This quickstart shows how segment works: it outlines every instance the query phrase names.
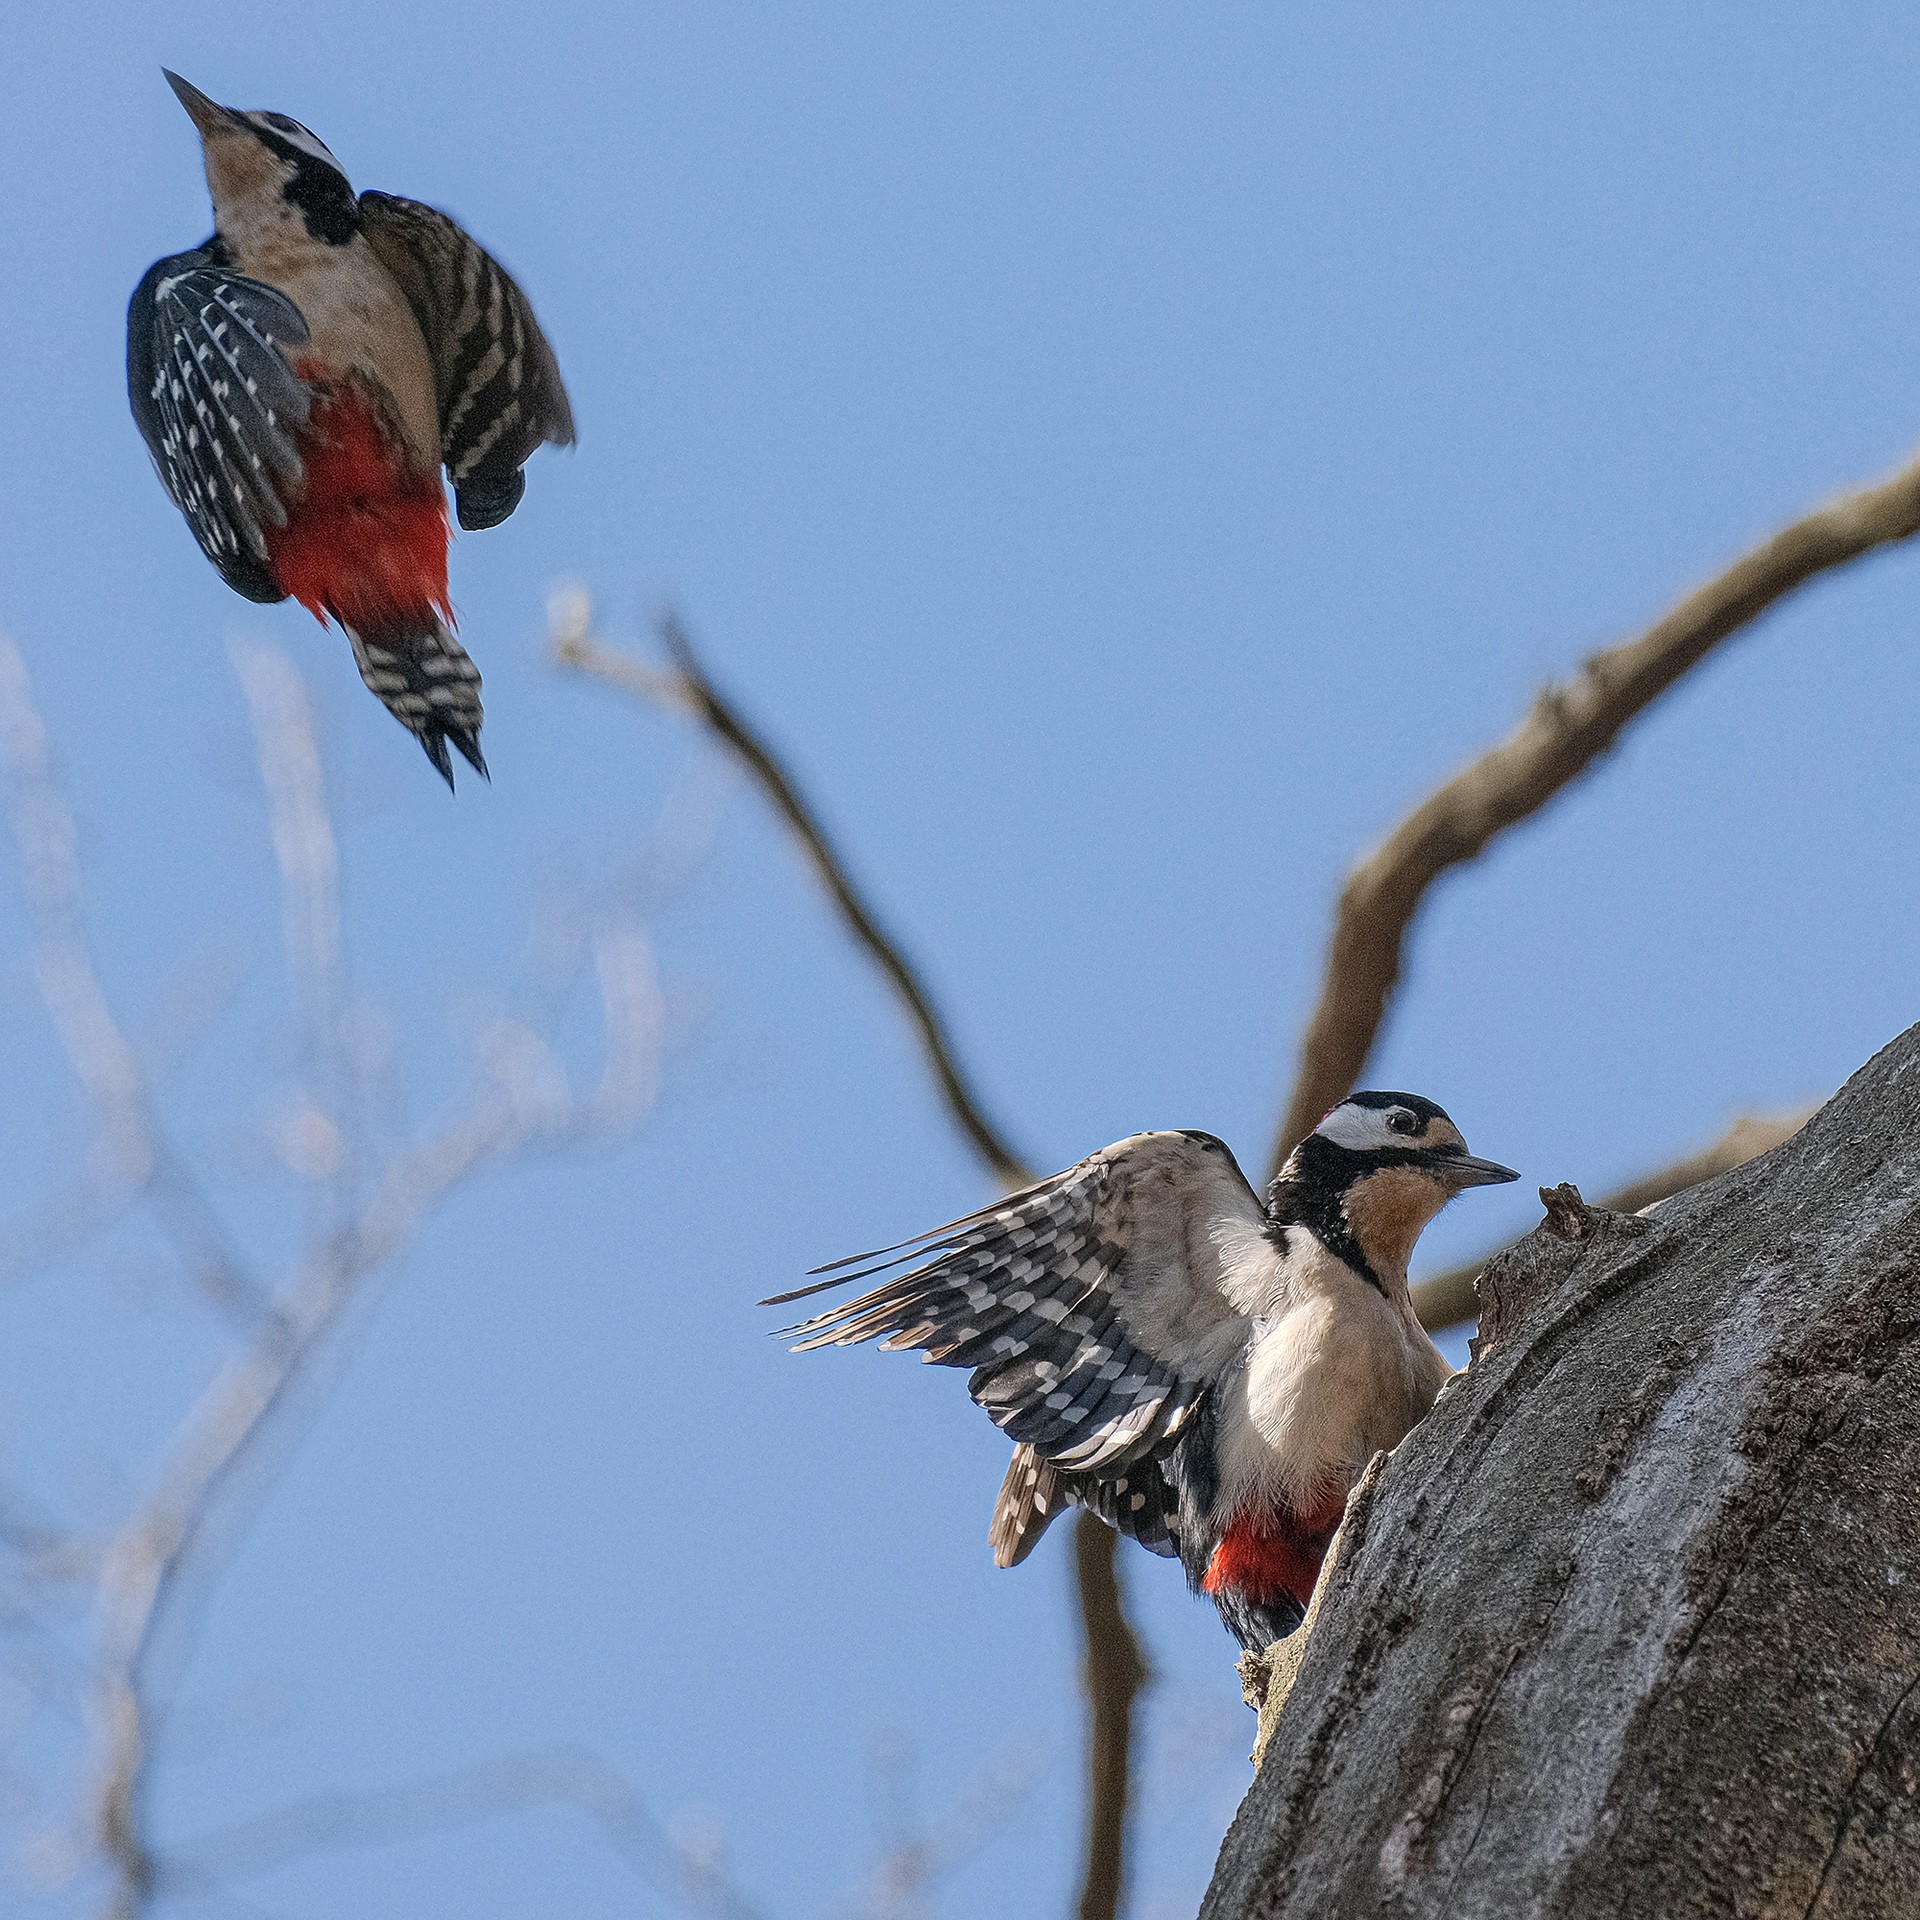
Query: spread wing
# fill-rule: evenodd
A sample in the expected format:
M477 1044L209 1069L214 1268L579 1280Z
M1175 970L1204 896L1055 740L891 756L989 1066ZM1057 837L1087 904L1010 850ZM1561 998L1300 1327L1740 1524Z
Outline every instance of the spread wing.
M1231 1258L1272 1258L1263 1209L1223 1143L1201 1133L1134 1135L1019 1195L912 1242L849 1262L825 1287L919 1261L872 1291L795 1327L798 1351L880 1337L887 1349L920 1349L930 1362L971 1368L970 1394L1020 1446L995 1519L995 1554L1005 1565L1023 1556L1058 1506L1077 1501L1154 1546L1164 1539L1170 1500L1154 1460L1175 1441L1209 1387L1243 1350L1251 1327L1224 1285Z
M132 411L164 484L208 557L231 586L254 601L273 602L286 598L267 567L262 523L286 524L278 488L301 477L302 465L294 435L307 421L310 394L283 351L309 338L303 316L284 295L221 264L212 245L154 263L135 290L128 314L128 387Z
M359 196L364 236L403 290L426 339L435 374L444 463L453 483L460 526L476 531L497 525L511 514L525 489L521 466L541 444L571 445L575 438L572 414L555 356L523 292L501 266L449 216L412 200L370 191Z

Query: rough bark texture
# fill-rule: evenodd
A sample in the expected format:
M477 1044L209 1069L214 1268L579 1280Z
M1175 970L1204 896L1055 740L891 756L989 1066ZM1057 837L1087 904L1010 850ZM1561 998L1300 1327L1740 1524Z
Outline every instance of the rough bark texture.
M1559 1189L1545 1225L1487 1269L1480 1357L1350 1506L1339 1565L1254 1784L1228 1836L1203 1913L1210 1920L1279 1916L1577 1916L1579 1920L1746 1916L1907 1920L1920 1913L1920 1027L1885 1049L1790 1141L1642 1218L1585 1209Z

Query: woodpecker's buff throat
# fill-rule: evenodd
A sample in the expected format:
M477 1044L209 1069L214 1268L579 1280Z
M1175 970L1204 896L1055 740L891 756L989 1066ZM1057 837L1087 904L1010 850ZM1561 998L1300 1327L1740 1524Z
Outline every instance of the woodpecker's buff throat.
M461 527L484 530L510 516L525 487L521 467L541 443L573 444L573 417L553 353L519 287L450 217L413 201L352 188L339 162L314 134L281 113L226 109L170 72L166 77L201 135L216 232L197 249L156 261L136 288L128 314L128 381L132 411L165 486L206 555L233 589L263 604L293 598L346 631L364 682L420 742L451 788L450 741L482 776L480 674L454 634L446 571L450 532L439 468L446 466Z
M1262 1204L1219 1139L1191 1131L1134 1135L1012 1198L904 1244L817 1270L834 1277L762 1304L774 1305L918 1261L865 1295L801 1324L796 1351L884 1336L886 1349L923 1349L927 1361L972 1368L968 1391L1017 1444L990 1527L997 1564L1016 1565L1062 1507L1081 1504L1158 1554L1177 1557L1244 1647L1260 1650L1299 1624L1348 1493L1375 1452L1392 1449L1429 1409L1451 1370L1418 1323L1409 1300L1406 1262L1424 1225L1461 1189L1517 1179L1513 1170L1472 1156L1444 1111L1417 1095L1362 1091L1333 1109L1291 1155Z

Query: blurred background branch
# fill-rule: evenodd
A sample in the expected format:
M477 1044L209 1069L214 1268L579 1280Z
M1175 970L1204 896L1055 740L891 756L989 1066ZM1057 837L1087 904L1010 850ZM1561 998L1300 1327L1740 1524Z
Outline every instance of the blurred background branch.
M284 1279L270 1287L257 1278L162 1127L146 1079L102 988L86 936L78 837L22 660L0 635L0 751L13 785L12 817L33 920L36 986L97 1119L87 1177L59 1202L70 1236L83 1237L134 1202L145 1201L186 1270L231 1319L240 1340L173 1431L149 1486L102 1544L80 1543L16 1510L1 1525L15 1577L28 1588L89 1580L99 1627L92 1682L94 1759L91 1820L71 1854L104 1859L111 1876L110 1910L122 1920L144 1914L171 1871L171 1857L150 1832L147 1789L167 1725L166 1704L208 1587L270 1479L259 1470L263 1443L300 1383L317 1370L364 1285L399 1262L455 1187L490 1167L619 1136L645 1115L657 1084L664 1021L649 945L638 927L615 918L589 943L603 1038L600 1071L592 1085L576 1086L546 1037L499 1011L478 1033L471 1079L434 1126L375 1164L355 1081L351 996L341 949L338 861L305 687L286 657L268 646L238 645L233 655L251 710L282 890L285 955L307 1081L289 1164L311 1195L303 1246Z
M165 1869L164 1890L190 1895L225 1889L231 1882L322 1851L375 1846L534 1809L557 1808L579 1812L654 1891L708 1920L760 1920L759 1911L732 1882L718 1847L704 1833L670 1833L648 1810L619 1772L591 1753L567 1750L499 1756L443 1776L366 1793L333 1795L301 1802L172 1848Z
M1412 925L1432 885L1444 872L1477 859L1497 836L1535 814L1597 759L1629 724L1715 649L1796 589L1825 573L1920 532L1920 460L1883 481L1844 495L1771 536L1684 599L1638 638L1589 657L1573 681L1544 690L1516 731L1428 795L1355 867L1343 888L1322 972L1320 994L1303 1037L1295 1080L1269 1156L1269 1179L1321 1116L1360 1081L1401 977Z
M10 636L0 629L0 757L12 784L11 822L24 880L32 940L34 984L94 1116L95 1134L78 1175L63 1182L25 1218L0 1229L0 1280L12 1280L65 1255L128 1207L144 1199L173 1242L187 1274L212 1304L241 1324L257 1321L265 1307L265 1292L233 1248L206 1197L158 1121L142 1060L125 1035L101 986L87 939L77 837L24 664Z

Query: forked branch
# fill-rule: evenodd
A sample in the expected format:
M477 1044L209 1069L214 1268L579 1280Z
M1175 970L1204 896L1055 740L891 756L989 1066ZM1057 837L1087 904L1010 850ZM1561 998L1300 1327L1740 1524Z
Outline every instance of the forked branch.
M99 1622L92 1840L111 1868L114 1914L129 1920L149 1909L170 1865L149 1840L144 1807L170 1656L179 1652L186 1615L246 1510L263 1439L367 1282L403 1254L452 1187L490 1163L618 1133L639 1116L653 1092L663 1020L649 959L636 931L611 928L594 943L605 1053L599 1081L577 1091L540 1037L502 1014L480 1034L475 1087L440 1125L357 1180L334 850L304 690L291 664L268 648L241 649L236 659L254 715L282 879L289 966L308 1035L316 1150L303 1176L326 1183L328 1198L288 1279L271 1292L246 1276L213 1209L166 1142L138 1061L113 1015L86 942L75 829L20 656L0 637L0 754L13 778L14 826L26 875L40 993L98 1116L104 1168L91 1199L105 1212L144 1199L171 1234L183 1260L242 1325L238 1344L173 1434L155 1482L107 1543L96 1575Z
M1428 795L1352 872L1342 892L1314 1013L1304 1036L1294 1085L1273 1146L1269 1176L1323 1113L1359 1082L1401 974L1408 934L1431 886L1445 871L1476 859L1495 837L1537 812L1599 757L1630 723L1716 648L1801 585L1876 550L1920 533L1920 460L1882 482L1842 496L1770 537L1683 600L1638 638L1592 656L1570 683L1546 689L1514 733Z

